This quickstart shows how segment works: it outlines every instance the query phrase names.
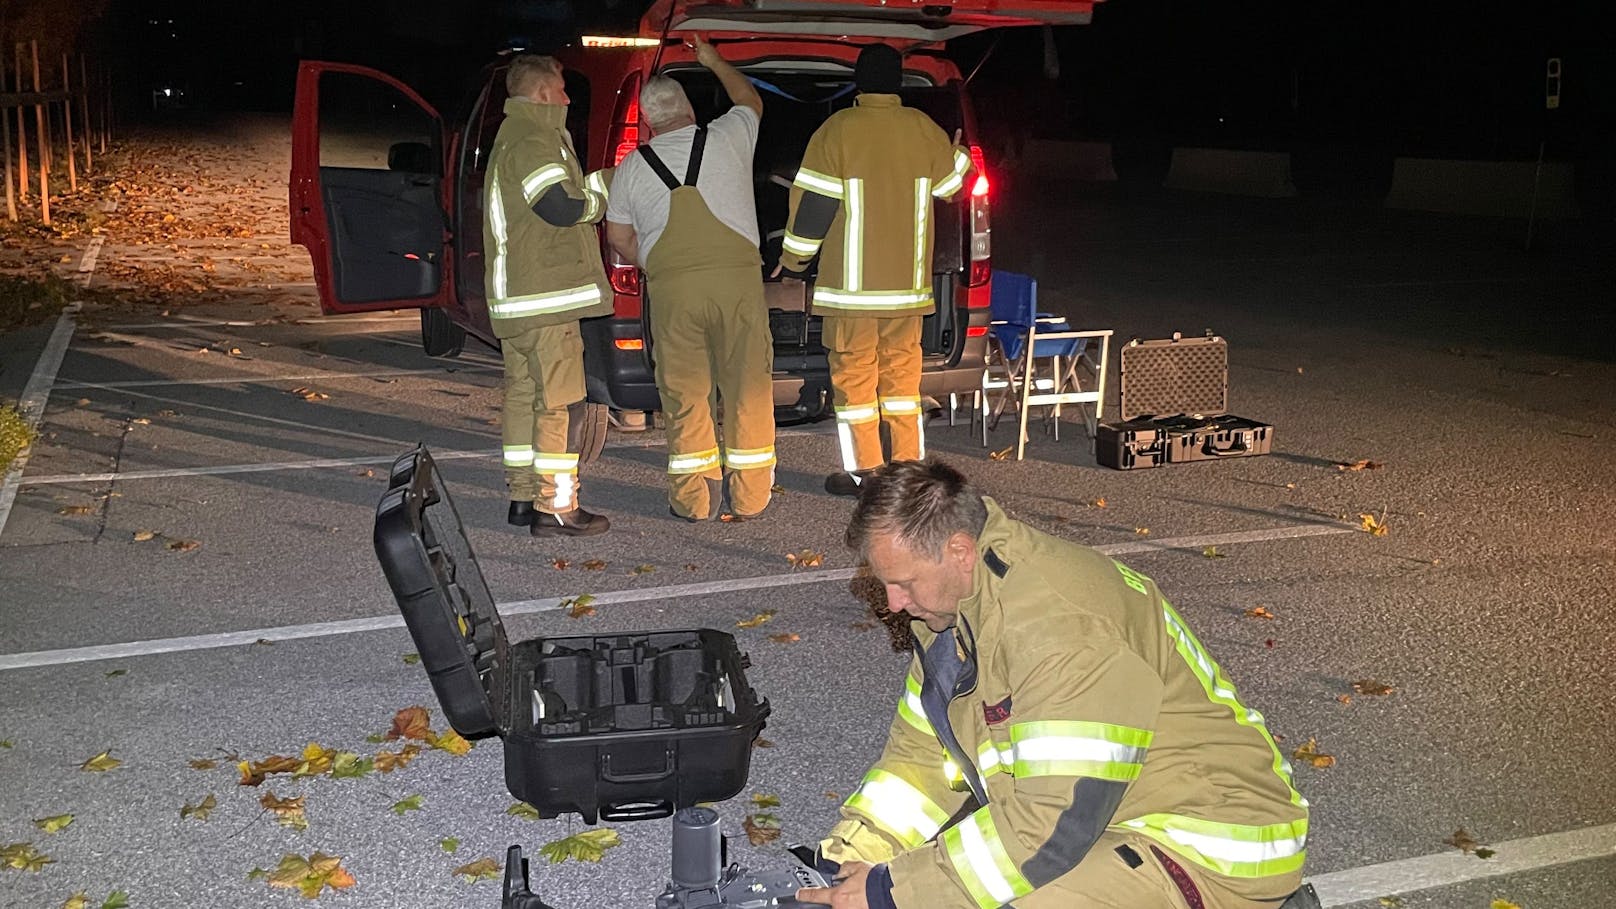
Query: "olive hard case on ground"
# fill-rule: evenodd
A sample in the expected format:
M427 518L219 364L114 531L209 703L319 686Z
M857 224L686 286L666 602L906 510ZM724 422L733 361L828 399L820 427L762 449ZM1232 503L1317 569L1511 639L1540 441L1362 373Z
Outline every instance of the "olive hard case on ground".
M752 745L770 710L746 682L748 662L729 633L707 629L571 636L509 641L458 514L427 449L422 446L396 460L376 515L375 550L442 708L454 729L467 738L499 737L503 740L506 783L512 795L534 806L544 818L577 811L588 823L659 818L696 803L722 801L739 793L747 780Z
M1228 353L1226 340L1209 333L1206 337L1130 341L1118 354L1119 411L1122 422L1101 424L1096 431L1096 460L1103 466L1124 470L1268 454L1272 445L1272 425L1228 414Z

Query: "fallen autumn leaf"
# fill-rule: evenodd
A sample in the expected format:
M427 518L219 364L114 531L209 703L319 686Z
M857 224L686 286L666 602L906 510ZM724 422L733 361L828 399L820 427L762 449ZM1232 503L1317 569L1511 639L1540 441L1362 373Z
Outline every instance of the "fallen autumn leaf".
M491 858L485 857L475 861L461 866L454 869L453 874L468 883L474 883L484 880L494 880L499 878L501 869L497 862Z
M606 850L620 845L621 841L615 830L611 828L598 828L584 831L541 845L540 852L554 864L559 864L569 859L600 863Z

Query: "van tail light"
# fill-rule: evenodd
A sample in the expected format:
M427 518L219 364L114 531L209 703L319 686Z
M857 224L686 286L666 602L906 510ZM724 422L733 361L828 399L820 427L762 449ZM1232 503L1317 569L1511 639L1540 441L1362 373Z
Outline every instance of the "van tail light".
M626 295L638 295L641 290L640 269L632 263L621 263L615 253L610 253L609 282L615 293Z
M989 196L990 184L985 168L985 163L979 146L971 145L969 150L975 175L968 200L970 224L969 267L967 277L967 287L977 287L985 284L991 279L991 221Z
M626 79L620 92L614 112L609 139L609 147L613 148L612 166L616 166L640 145L640 113L638 100L641 78L637 72Z
M640 114L638 96L642 78L636 71L625 80L619 93L610 128L607 147L612 148L611 166L615 167L628 155L634 152L640 144ZM642 292L640 271L636 264L625 261L609 248L602 228L601 239L602 251L607 263L609 283L616 294L634 296Z
M618 338L614 340L614 345L616 349L626 351L635 351L644 349L644 338Z

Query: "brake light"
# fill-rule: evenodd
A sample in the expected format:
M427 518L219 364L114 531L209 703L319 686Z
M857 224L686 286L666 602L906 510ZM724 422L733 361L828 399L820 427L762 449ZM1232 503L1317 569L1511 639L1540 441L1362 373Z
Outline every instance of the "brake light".
M966 337L971 338L983 337L988 334L989 326L968 326L966 332Z
M613 166L619 165L625 157L635 151L639 144L639 107L637 97L630 97L625 118L621 123L615 125L617 137L613 160Z
M624 83L619 95L610 130L609 145L613 150L612 166L616 166L640 145L640 113L638 99L641 76L634 72Z
M609 281L615 293L627 295L636 295L640 293L640 273L638 267L633 264L623 264L613 261L609 273Z
M614 345L618 350L629 351L644 350L644 340L641 338L619 338L614 340Z
M977 287L987 284L991 277L991 247L990 182L985 169L985 162L980 146L971 145L969 149L972 165L976 175L972 184L968 203L970 223L968 287Z

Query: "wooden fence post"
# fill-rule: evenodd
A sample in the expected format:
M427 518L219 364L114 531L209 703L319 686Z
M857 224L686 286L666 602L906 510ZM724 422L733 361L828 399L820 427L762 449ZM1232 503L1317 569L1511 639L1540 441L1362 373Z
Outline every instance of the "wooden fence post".
M91 134L91 123L89 109L90 82L88 77L87 56L81 53L79 57L80 63L80 98L81 124L86 160L86 171L88 175L93 173L93 164Z
M15 107L16 113L18 140L18 178L19 200L26 205L28 199L28 180L30 171L28 163L25 106L20 103ZM18 41L15 46L14 61L14 88L20 94L23 89L23 58L24 44Z
M12 139L11 120L7 111L0 110L0 128L3 128L4 144L4 166L6 186L7 213L10 221L16 222L18 218L14 181L15 177L12 156ZM8 82L2 56L0 56L0 93L4 93Z
M76 164L77 145L74 138L73 123L73 97L71 91L69 61L68 53L64 51L62 57L63 90L66 94L63 104L64 125L70 188L73 192L77 190Z
M39 160L38 165L42 222L48 227L51 223L50 210L48 126L44 102L37 102L35 107ZM37 40L30 40L33 68L33 84L35 93L42 93L42 83L38 57Z

